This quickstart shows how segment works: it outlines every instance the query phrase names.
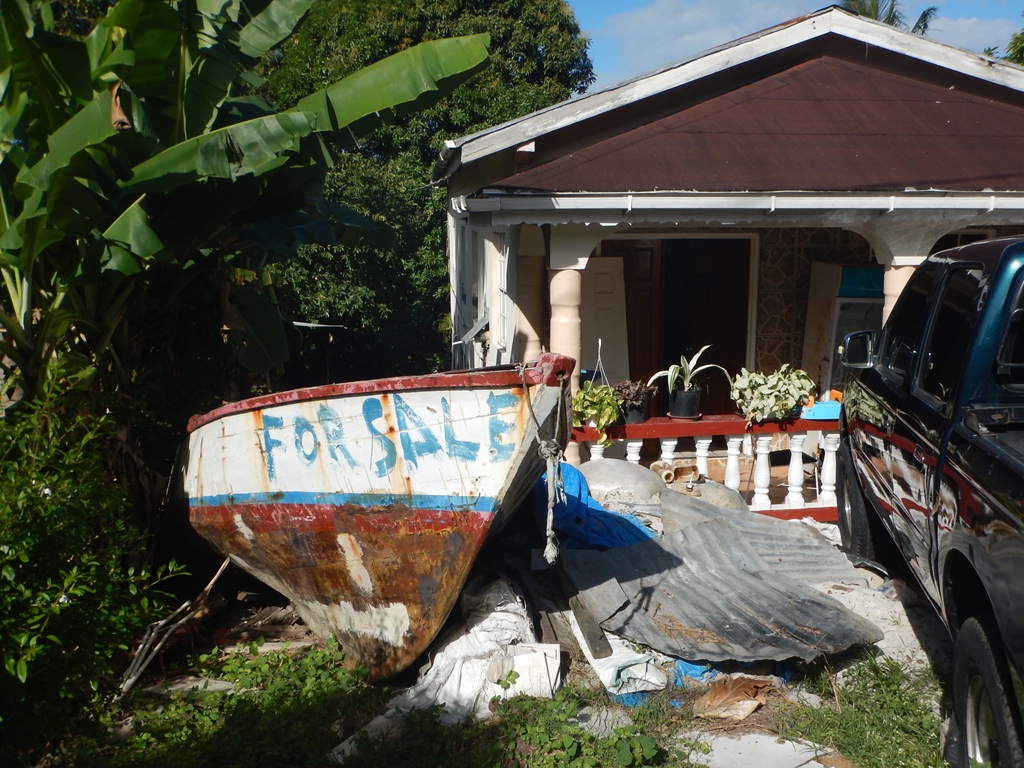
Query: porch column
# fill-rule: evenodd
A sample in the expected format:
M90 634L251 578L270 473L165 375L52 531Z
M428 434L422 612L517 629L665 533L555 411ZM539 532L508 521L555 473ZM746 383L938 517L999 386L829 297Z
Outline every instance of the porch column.
M567 224L554 226L547 229L549 237L549 297L551 308L550 333L550 348L552 352L567 355L577 361L570 381L573 394L578 390L582 349L582 324L580 310L582 302L582 271L586 268L589 257L600 243L605 230L596 225ZM580 462L579 445L570 441L565 452L565 461L577 466Z
M516 344L520 352L519 359L524 362L536 358L547 346L543 337L545 329L546 289L547 276L546 263L546 248L543 232L539 227L528 225L521 225L519 240L517 300L519 319L516 332L522 335L522 340L517 340Z
M895 303L914 271L915 266L887 266L884 273L883 282L884 299L883 310L883 321L887 319Z
M885 266L884 285L883 323L887 318L898 297L916 266L926 258L939 238L950 232L963 227L968 222L953 220L909 220L896 218L892 213L848 228L861 234L872 246L876 260Z
M551 310L550 338L552 351L572 357L578 361L582 350L580 311L582 276L580 271L573 269L564 269L551 271L549 287ZM566 447L564 458L570 464L578 466L580 462L579 445L574 442L569 442ZM572 376L571 388L574 393L578 389L579 379L579 369L577 364Z

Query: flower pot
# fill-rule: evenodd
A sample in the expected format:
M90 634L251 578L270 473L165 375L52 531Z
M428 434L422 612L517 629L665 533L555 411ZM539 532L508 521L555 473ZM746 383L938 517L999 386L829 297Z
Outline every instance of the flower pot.
M674 391L669 394L669 416L677 418L696 418L701 415L699 411L701 391L700 389L692 389L690 390L678 390Z
M646 402L641 405L630 404L623 407L623 419L625 424L633 424L642 423L646 418Z

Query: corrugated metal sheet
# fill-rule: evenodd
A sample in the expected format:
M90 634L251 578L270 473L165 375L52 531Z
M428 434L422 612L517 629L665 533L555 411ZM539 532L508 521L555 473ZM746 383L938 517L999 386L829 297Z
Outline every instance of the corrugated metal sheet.
M603 628L671 655L693 660L726 661L780 660L795 657L806 659L881 640L882 632L870 622L846 609L838 602L772 567L751 543L764 532L753 531L753 538L725 520L710 519L690 524L662 538L602 552L576 550L563 553L570 578ZM777 545L762 542L769 551ZM815 547L822 555L826 547Z
M675 191L688 190L712 192L801 190L872 191L902 191L907 188L973 191L1024 190L1024 104L1019 93L1007 90L995 100L992 86L937 67L923 72L920 61L881 65L866 55L861 61L826 55L804 60L723 91L679 93L677 111L590 145L581 137L569 152L498 182L497 186L568 192ZM552 158L539 137L537 158Z
M855 569L845 554L832 545L822 534L810 527L793 521L780 520L748 511L737 511L709 504L698 498L687 497L673 491L661 494L661 514L665 533L670 534L702 519L723 521L740 533L759 556L775 571L804 585L816 585L839 580L847 583L866 584L865 577Z

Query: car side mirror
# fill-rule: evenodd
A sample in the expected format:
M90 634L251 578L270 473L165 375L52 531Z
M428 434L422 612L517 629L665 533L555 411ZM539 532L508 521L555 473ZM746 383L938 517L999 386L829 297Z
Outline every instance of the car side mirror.
M868 368L873 365L873 360L875 341L875 331L865 330L852 333L845 336L839 350L841 362L847 367L859 369Z

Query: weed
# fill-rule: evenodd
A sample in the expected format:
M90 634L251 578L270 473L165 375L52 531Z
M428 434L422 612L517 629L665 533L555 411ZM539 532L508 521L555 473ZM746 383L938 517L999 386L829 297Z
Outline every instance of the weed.
M774 729L783 738L804 740L833 749L863 768L890 768L930 766L945 766L939 747L940 720L927 703L934 693L935 681L927 672L907 672L898 662L886 657L867 657L843 671L843 685L836 685L830 670L825 666L809 681L809 687L817 687L827 703L819 709L800 705L785 706L775 717Z
M123 742L83 740L76 745L75 767L110 766L114 768L206 768L250 768L263 765L311 766L325 763L327 753L342 739L363 726L382 705L386 690L364 685L364 674L343 667L343 655L332 641L327 647L261 653L256 643L226 656L214 651L196 660L221 678L236 684L235 693L199 689L166 702L156 701L144 691L134 691L122 704L124 709L110 712L111 721L131 717L133 734Z

